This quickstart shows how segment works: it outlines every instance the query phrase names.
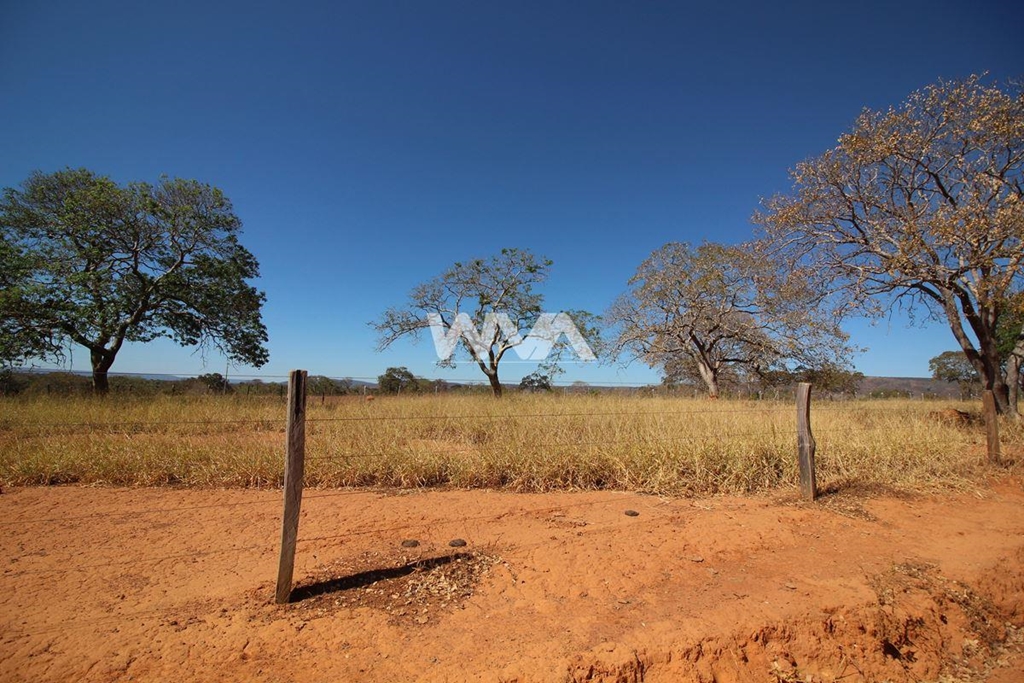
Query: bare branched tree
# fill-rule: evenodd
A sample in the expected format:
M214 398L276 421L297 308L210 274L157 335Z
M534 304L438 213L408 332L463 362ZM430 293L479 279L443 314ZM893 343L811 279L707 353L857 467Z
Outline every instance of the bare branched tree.
M851 309L882 315L894 305L947 323L986 389L993 390L999 410L1015 415L998 349L997 327L1021 288L1024 269L1024 96L1019 85L1003 88L984 85L978 76L959 82L940 82L912 94L901 107L880 112L865 110L835 148L795 167L793 193L768 199L754 220L763 227L769 241L794 263L818 274L832 291L844 296ZM1024 337L1018 327L1015 340L1024 356Z
M731 369L750 375L793 364L810 367L826 364L844 365L851 350L846 345L847 337L818 304L822 303L808 281L773 269L759 244L732 246L706 242L695 248L685 243L669 243L657 250L642 263L629 283L631 289L617 300L607 316L615 331L614 350L670 372L673 367L695 367L712 397L718 397L721 374Z

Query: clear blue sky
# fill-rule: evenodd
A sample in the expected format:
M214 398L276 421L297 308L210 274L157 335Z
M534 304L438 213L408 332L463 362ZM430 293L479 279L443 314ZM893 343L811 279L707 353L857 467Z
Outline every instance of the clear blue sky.
M887 107L929 82L986 71L999 81L1024 73L1019 7L1009 2L716 3L646 2L324 2L320 3L112 2L0 2L0 187L17 185L32 171L84 166L119 180L155 180L162 174L200 179L225 190L245 225L244 242L261 262L272 360L262 374L282 374L295 366L334 376L374 376L394 364L434 378L483 378L474 368L438 371L429 339L377 355L368 322L453 261L492 254L505 246L528 248L555 261L547 292L547 309L582 308L602 313L646 255L667 241L744 241L760 197L789 189L788 168L833 146L863 107ZM924 376L929 357L956 344L941 325L909 329L904 319L880 325L850 324L855 342L871 348L854 362L866 374ZM166 342L123 350L113 371L202 372L201 359ZM565 380L649 382L655 375L636 364L626 369L570 366ZM210 357L207 371L222 371L223 359ZM509 366L510 380L533 369ZM87 355L76 352L75 367L87 367Z

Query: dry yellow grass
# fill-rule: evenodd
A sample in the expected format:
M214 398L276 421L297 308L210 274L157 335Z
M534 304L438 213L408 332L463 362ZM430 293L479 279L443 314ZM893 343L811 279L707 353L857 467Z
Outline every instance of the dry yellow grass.
M677 495L756 492L796 483L795 408L791 403L697 400L673 397L558 395L511 395L500 401L481 395L383 397L371 402L350 398L309 402L307 433L307 486L497 487L523 491L608 488ZM277 398L229 397L164 397L142 400L70 398L3 399L0 404L0 482L9 485L76 483L213 487L279 487L283 478L284 402ZM887 400L814 403L811 420L818 446L818 476L821 486L879 485L899 490L971 487L986 475L983 427L937 420L935 412L950 408L978 411L976 406L944 402ZM1019 426L1007 422L1002 426L1009 451L1024 439Z

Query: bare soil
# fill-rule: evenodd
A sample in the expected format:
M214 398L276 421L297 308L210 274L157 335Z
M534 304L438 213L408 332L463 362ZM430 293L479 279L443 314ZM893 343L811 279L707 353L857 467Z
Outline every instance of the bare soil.
M0 681L214 680L219 681L886 681L1024 681L1024 486L1010 478L974 494L902 498L881 492L835 492L813 505L800 503L794 493L758 498L668 499L618 492L518 494L483 491L307 491L303 503L293 603L273 605L280 526L281 492L61 487L5 490L0 499Z

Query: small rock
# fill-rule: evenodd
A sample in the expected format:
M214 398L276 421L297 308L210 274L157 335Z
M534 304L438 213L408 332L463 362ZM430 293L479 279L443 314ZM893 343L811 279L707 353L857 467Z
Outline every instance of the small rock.
M690 561L694 562L695 563L702 563L705 561L704 557L699 555L689 557Z
M639 516L640 512L630 509L626 509L624 515L634 517Z
M462 539L458 538L450 541L449 544L450 547L463 547L467 545L467 542Z
M406 539L401 542L401 546L407 548L414 548L420 545L419 541L414 539Z
M429 620L428 616L423 615L425 616L420 616L415 619L416 623L419 624L426 624Z
M784 588L791 590L797 590L797 586L795 584L791 583L786 583Z

